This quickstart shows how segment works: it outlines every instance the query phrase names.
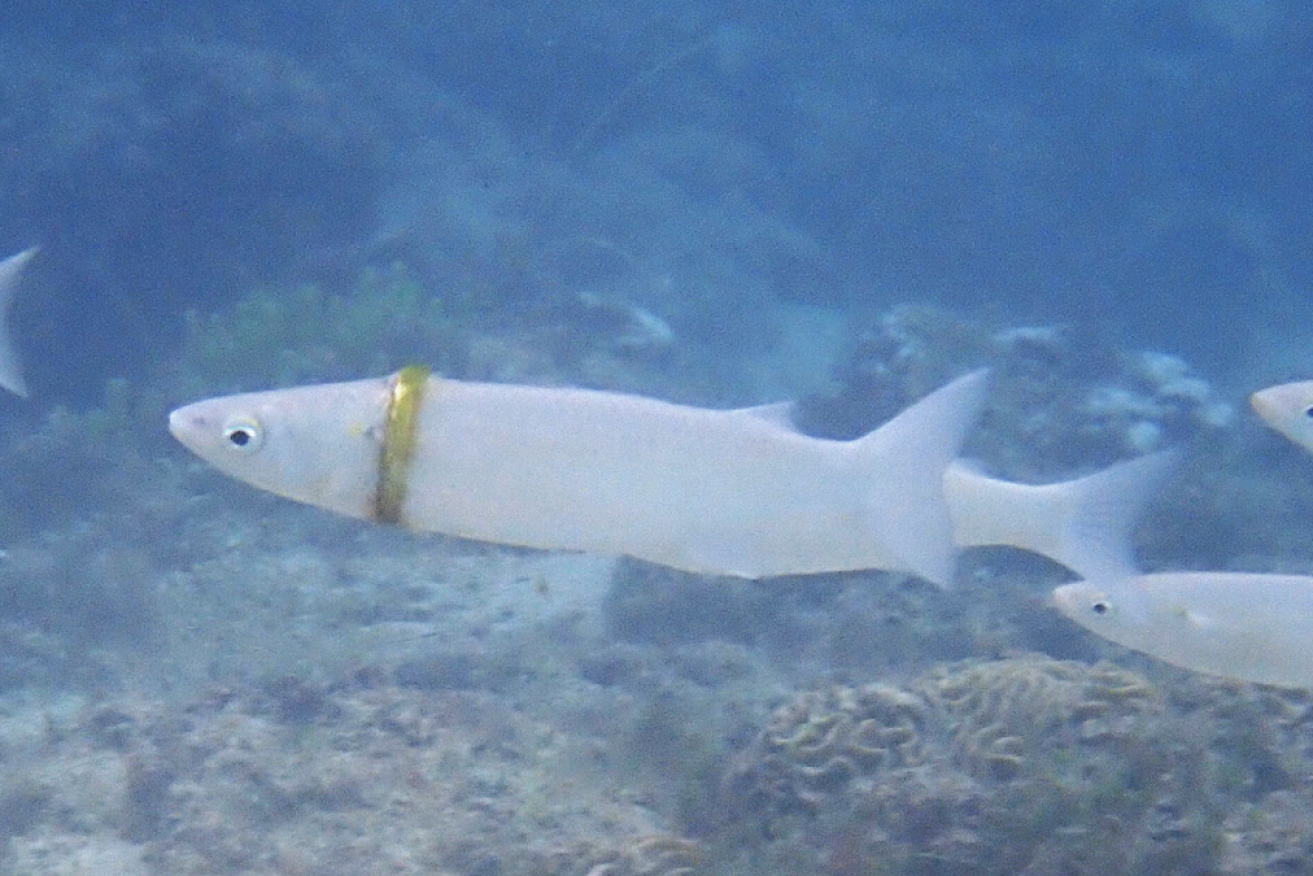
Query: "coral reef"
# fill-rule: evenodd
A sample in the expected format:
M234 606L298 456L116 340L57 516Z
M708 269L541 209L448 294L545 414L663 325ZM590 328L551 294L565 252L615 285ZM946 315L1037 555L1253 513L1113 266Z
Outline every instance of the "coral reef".
M1044 769L1053 778L1051 752L1078 744L1090 751L1099 746L1125 746L1162 711L1161 699L1145 679L1105 663L1093 666L1038 657L1029 657L934 669L911 684L936 710L943 725L950 730L954 757L973 774L1005 780Z
M924 698L888 685L872 684L858 689L838 687L825 691L804 693L775 713L756 744L750 772L737 774L732 781L731 799L748 810L763 807L815 811L829 794L860 776L883 770L922 764L927 756L924 747L929 707Z
M1232 408L1179 357L1163 353L1107 349L1067 328L1048 326L995 329L934 307L898 306L854 329L854 340L838 374L839 390L831 396L805 399L800 415L809 430L838 437L855 437L961 371L988 365L995 371L985 426L971 441L972 451L1015 476L1043 474L1081 466L1104 463L1218 431L1231 424Z
M643 838L621 850L617 860L600 863L588 870L587 876L693 876L697 873L700 856L699 847L694 841L669 835Z
M1211 858L1216 840L1205 801L1191 796L1202 752L1164 737L1164 697L1142 677L1116 668L1024 657L938 668L900 687L878 684L804 692L778 710L753 745L738 757L723 786L731 833L745 827L766 840L755 861L810 854L813 866L855 873L876 864L887 873L992 873L1041 872L1042 861L1089 849L1090 827L1115 823L1132 845L1103 850L1098 857L1115 872L1186 872Z
M1177 438L1193 430L1223 428L1232 421L1234 413L1230 405L1216 399L1209 384L1191 372L1186 362L1176 355L1147 351L1130 358L1128 375L1135 385L1130 388L1107 384L1094 387L1086 397L1085 412L1092 418L1106 422L1107 427L1121 432L1126 450L1139 453L1157 449L1172 435Z
M12 820L6 864L21 872L55 872L70 861L120 862L122 872L428 872L622 876L687 876L690 872L968 873L1189 873L1283 866L1311 835L1290 796L1313 753L1306 701L1189 683L1158 666L1148 678L1122 669L1032 657L932 665L972 654L1012 654L1046 615L1024 563L942 593L906 576L869 573L756 583L706 580L634 562L507 550L362 526L248 492L201 468L146 461L150 445L119 473L124 515L103 514L14 544L0 571L9 593L3 637L9 686L129 679L175 692L170 701L102 692L78 714L52 716L39 749L2 740L4 752L35 751L28 769L0 789L0 810ZM303 350L283 361L259 328L265 306L287 324L299 295L326 332L354 323L363 342L372 318L352 299L304 291L274 294L210 323L212 339L259 351L268 367L335 368ZM93 431L107 471L115 471L146 403L121 385L96 415L61 414L61 444L40 436L42 452L74 454ZM1065 356L1061 333L1034 329L980 342L1022 349L999 369L1003 407L1027 386L1048 387L1074 406L1083 389L1041 382L1043 356ZM401 308L432 314L433 301L403 274L377 275L368 295L398 296ZM889 388L938 379L930 358L887 373ZM1064 656L1117 653L1057 630L1046 641ZM179 370L221 382L227 366L217 352ZM937 331L965 350L971 333L949 321ZM992 413L985 435L1004 434ZM340 347L366 357L368 343Z
M820 799L858 778L897 768L915 766L946 755L976 777L1006 781L1049 768L1053 749L1125 743L1161 712L1161 704L1146 680L1117 668L1029 657L937 668L901 688L879 683L806 692L776 711L749 758L750 770L734 775L735 799L750 806L815 809Z

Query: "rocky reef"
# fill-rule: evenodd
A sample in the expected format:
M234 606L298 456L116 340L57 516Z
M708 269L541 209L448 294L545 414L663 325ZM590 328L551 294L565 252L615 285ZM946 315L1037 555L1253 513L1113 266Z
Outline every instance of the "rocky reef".
M125 874L241 872L255 874L495 873L510 876L674 876L807 873L992 874L1280 874L1299 871L1313 837L1303 780L1313 759L1308 696L1178 677L1159 679L1106 664L1083 664L1030 655L942 665L902 683L831 684L801 689L775 710L737 752L714 755L698 808L670 806L657 774L629 768L695 726L645 717L607 722L602 712L632 713L624 681L599 687L554 675L555 709L546 709L529 687L478 675L460 684L416 684L403 665L361 664L329 681L303 674L268 675L245 684L218 684L179 700L137 694L49 699L26 707L10 697L0 719L0 742L15 765L0 781L0 820L7 873L76 873L92 866ZM754 698L751 689L702 680L724 708L741 708ZM634 655L659 677L660 655ZM648 675L672 696L680 684Z
M663 831L623 787L582 784L577 775L578 743L484 694L469 692L424 693L392 686L365 672L329 687L286 676L245 691L219 687L181 705L136 697L80 706L70 714L50 714L42 726L20 725L11 714L2 729L7 750L24 752L24 766L0 783L7 873L55 872L55 861L77 868L80 861L98 872L196 874L227 872L270 874L498 873L514 876L691 876L700 857L698 843Z

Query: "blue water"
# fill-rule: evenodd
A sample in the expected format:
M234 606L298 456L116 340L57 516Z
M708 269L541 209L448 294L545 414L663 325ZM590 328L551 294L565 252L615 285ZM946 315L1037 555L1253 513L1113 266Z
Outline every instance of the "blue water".
M635 258L637 271L676 276L675 292L659 303L696 336L706 318L728 339L743 331L732 314L779 299L862 309L910 299L1005 314L1013 320L1078 322L1233 373L1300 339L1257 336L1301 301L1309 279L1309 21L1299 6L1274 2L1076 6L929 4L894 10L877 4L663 5L659 9L405 3L199 5L161 15L101 2L69 15L46 3L16 3L6 13L4 213L0 236L12 248L39 241L47 248L42 273L18 315L42 396L83 403L96 399L106 377L130 375L171 355L185 308L214 309L257 283L346 282L373 257L366 243L405 230L440 284L446 259L486 258L495 223L535 260L579 237L600 237ZM403 217L400 203L418 186L430 195ZM440 193L472 188L471 197L440 203Z
M11 0L0 16L0 255L40 244L11 318L33 398L0 398L0 546L4 551L0 692L167 688L135 646L173 654L182 593L237 550L257 572L199 609L193 634L206 641L278 637L280 611L314 615L319 603L260 604L243 587L285 581L284 552L333 567L323 580L352 581L350 543L372 556L414 550L409 542L287 506L196 468L164 434L162 412L197 395L382 373L419 358L456 377L601 386L705 404L742 405L801 395L805 428L831 435L858 435L951 375L985 363L1000 367L1003 389L971 450L1012 477L1071 474L1162 444L1192 442L1193 461L1138 537L1147 563L1181 568L1310 569L1308 460L1248 419L1244 394L1278 380L1313 377L1313 10L1293 0L1070 2L742 3L242 2L147 5ZM1037 651L1063 659L1118 658L1138 672L1161 668L1077 634L1039 603L1056 570L1003 554L972 561L976 581L1007 579L978 603L861 575L765 591L738 584L703 603L697 583L622 569L596 633L545 632L550 653L581 664L581 677L634 698L638 728L614 732L631 741L692 716L705 723L710 773L749 746L771 708L812 684L910 678L945 661ZM1206 795L1225 821L1274 792L1304 793L1295 760L1238 791L1218 778ZM863 873L869 848L825 812L829 873ZM224 654L168 683L192 691L201 675L239 686L272 671ZM1155 414L1098 414L1082 401L1097 386L1120 387L1161 403ZM655 795L673 833L716 834L707 806ZM316 614L287 673L312 676L337 627ZM1203 382L1203 396L1172 396L1145 353L1180 357L1167 371ZM494 698L522 696L553 721L551 685L486 684ZM1162 872L1223 872L1201 844L1164 863ZM788 868L740 837L722 867ZM500 634L459 629L463 673ZM418 617L396 593L348 617ZM991 337L1014 328L1056 328L1046 341L998 345ZM747 676L730 717L708 692ZM172 834L150 817L128 840L166 842ZM1203 683L1169 672L1153 679L1176 693ZM1292 741L1274 759L1306 757Z

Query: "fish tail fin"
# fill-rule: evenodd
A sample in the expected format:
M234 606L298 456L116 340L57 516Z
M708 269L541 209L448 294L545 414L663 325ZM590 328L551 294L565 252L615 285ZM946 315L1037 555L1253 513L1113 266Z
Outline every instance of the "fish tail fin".
M1065 495L1067 513L1053 558L1086 579L1111 581L1134 577L1140 573L1134 556L1133 531L1146 507L1180 461L1180 451L1168 450L1149 454L1112 465L1103 470L1084 477L1049 486Z
M26 397L28 393L20 362L10 334L9 321L10 310L16 293L23 268L37 252L37 247L32 247L0 262L0 386L21 397Z
M959 452L984 403L988 371L983 369L961 376L912 405L891 420L855 442L859 453L868 454L876 474L869 502L876 535L906 569L942 587L951 585L955 555L952 523L942 484L946 468Z
M1106 581L1129 579L1139 574L1134 555L1132 533L1141 514L1180 459L1180 452L1169 450L1143 455L1077 479L1042 485L1027 485L993 479L962 464L953 465L945 475L945 488L954 518L956 543L960 547L983 545L1006 545L1038 553L1060 563L1086 579Z

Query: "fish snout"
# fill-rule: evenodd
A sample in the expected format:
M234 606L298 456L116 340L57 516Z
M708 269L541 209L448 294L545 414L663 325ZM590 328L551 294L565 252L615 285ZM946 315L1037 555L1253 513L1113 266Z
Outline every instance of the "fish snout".
M175 409L168 414L168 428L170 432L176 439L181 440L185 427L182 409Z
M195 405L189 405L171 411L168 417L168 428L173 437L185 446L194 450L199 436L205 434L208 418L202 413L194 410Z
M1250 403L1251 407L1258 416L1266 421L1271 419L1276 414L1276 409L1275 402L1270 393L1264 390L1260 390L1250 395Z

